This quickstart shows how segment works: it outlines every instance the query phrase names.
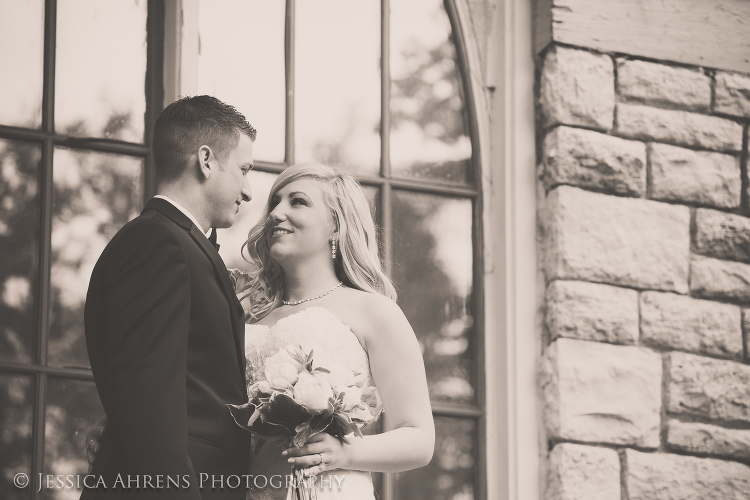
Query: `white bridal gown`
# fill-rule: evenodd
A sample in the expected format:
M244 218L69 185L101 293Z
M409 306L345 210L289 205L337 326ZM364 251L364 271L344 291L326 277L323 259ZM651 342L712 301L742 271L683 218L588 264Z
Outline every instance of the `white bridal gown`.
M318 346L328 353L332 361L356 372L366 374L371 385L372 378L367 354L354 333L326 308L312 306L281 319L271 327L263 325L246 325L246 348L248 384L264 379L263 362L285 345L300 345L306 353ZM374 500L372 477L369 472L335 469L316 475L317 495L318 500ZM285 458L280 455L285 446L279 443L266 442L261 445L254 443L250 474L255 476L276 477L272 484L279 484L278 476L289 476L289 467ZM255 482L260 488L251 487L247 495L248 500L286 499L288 491L284 488L267 486L263 489L264 479ZM353 435L348 439L359 439Z

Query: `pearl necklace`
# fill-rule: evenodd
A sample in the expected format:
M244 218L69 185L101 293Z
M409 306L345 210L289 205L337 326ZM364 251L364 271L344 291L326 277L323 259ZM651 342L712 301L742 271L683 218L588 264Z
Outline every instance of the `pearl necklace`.
M282 300L283 305L297 305L309 301L324 297L332 292L337 288L344 286L343 282L340 281L333 287L327 291L316 296L296 301L286 301Z

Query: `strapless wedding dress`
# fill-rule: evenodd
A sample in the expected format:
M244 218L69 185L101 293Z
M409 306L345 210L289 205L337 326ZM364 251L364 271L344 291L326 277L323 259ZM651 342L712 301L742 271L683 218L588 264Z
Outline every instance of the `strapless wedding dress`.
M367 354L354 333L331 312L325 308L313 306L281 319L271 327L263 325L246 325L247 381L249 385L265 378L263 371L264 361L284 346L289 344L300 345L306 353L318 346L326 351L334 362L354 371L366 375L372 384L372 377ZM375 500L372 478L370 472L337 469L323 472L315 477L318 500ZM256 440L253 445L250 474L256 477L264 476L270 480L273 475L277 477L274 482L278 484L278 476L289 476L290 467L280 454L286 446L273 442L260 442ZM262 487L265 480L255 481L258 488L251 487L247 495L247 500L283 500L287 498L288 489L268 486ZM359 439L353 435L349 439Z

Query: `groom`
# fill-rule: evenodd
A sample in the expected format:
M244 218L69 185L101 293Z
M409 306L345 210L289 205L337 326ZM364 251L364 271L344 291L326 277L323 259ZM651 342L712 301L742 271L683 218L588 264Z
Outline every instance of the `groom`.
M246 174L253 166L252 149L257 132L236 109L210 96L198 96L173 102L160 115L154 127L153 148L159 194L146 204L142 214L122 228L105 248L92 273L85 308L85 335L94 378L108 421L94 468L98 487L84 490L81 499L127 498L180 499L245 499L245 488L226 487L228 477L248 474L249 435L235 424L225 405L246 403L243 312L215 243L215 228L232 226L242 202L252 198Z

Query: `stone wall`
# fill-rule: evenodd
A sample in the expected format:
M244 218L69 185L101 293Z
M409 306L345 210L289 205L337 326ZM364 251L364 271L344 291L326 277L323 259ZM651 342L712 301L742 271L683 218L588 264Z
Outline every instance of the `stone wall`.
M541 380L548 445L545 498L549 500L750 499L750 215L748 171L748 124L750 120L750 76L552 45L539 58L538 103L539 179L546 196L540 213L546 286L544 334Z

